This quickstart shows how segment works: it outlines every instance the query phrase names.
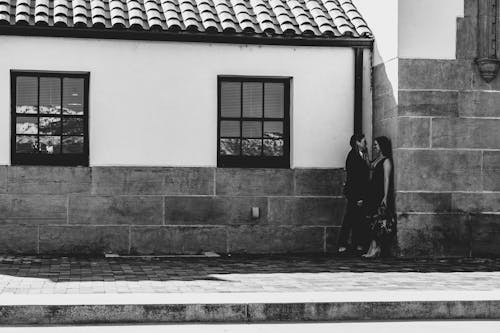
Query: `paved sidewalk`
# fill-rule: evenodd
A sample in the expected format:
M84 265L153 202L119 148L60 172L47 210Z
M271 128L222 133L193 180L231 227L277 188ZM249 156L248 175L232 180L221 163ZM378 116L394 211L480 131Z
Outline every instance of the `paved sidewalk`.
M0 325L128 323L203 322L249 322L365 320L470 319L500 319L500 259L457 259L423 260L381 259L367 261L355 258L291 256L239 256L215 258L110 258L92 259L16 257L0 256Z
M306 292L416 291L500 291L500 259L457 259L423 260L382 259L369 261L353 258L282 256L274 256L215 258L112 258L90 259L18 257L1 256L0 261L0 295L15 294L56 294L187 293L242 293L271 292L275 293Z

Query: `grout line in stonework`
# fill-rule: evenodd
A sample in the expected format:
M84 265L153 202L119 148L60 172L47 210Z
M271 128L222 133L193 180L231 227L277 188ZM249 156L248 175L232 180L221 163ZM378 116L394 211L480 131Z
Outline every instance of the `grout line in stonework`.
M432 141L433 135L432 137L433 131L433 119L432 116L429 120L429 146L432 150Z
M450 117L442 116L431 116L413 115L399 115L401 116L396 116L392 118L398 118L398 119L402 118L419 119L437 118L447 119ZM385 119L389 119L391 118L387 118Z
M498 211L482 211L480 212L475 212L472 214L479 215L500 215L500 212Z
M323 229L323 253L326 253L326 240L327 236L326 238L327 229L325 226Z
M481 183L480 184L482 190L484 187L484 149L481 153L481 161L480 159L481 170L480 179Z
M37 225L37 231L36 248L37 254L41 253L40 252L40 225Z
M466 90L448 89L414 89L404 88L400 88L399 91L408 92L417 92L421 91L426 92L452 92L471 91L483 91L481 90Z
M497 148L493 149L487 148L489 149L479 148L448 148L436 147L431 149L429 148L408 148L400 147L395 149L395 150L399 150L418 151L418 150L425 151L430 151L428 150L437 151L435 150L444 151L477 151L481 152L487 150L485 151L490 151L495 152L500 151L500 149Z
M447 194L459 193L466 194L500 194L500 191L451 191L453 190L447 191L437 191L417 190L408 191L402 190L398 190L395 192L400 193L428 193Z
M131 251L132 237L132 226L129 226L128 243L128 252L130 255Z
M463 116L459 118L462 119L476 119L493 120L500 120L500 117L491 117L487 116L483 117L477 116Z
M165 204L166 198L164 197L162 197L162 224L165 225L166 223L166 202Z
M115 224L71 224L71 227L122 227L120 228L127 227L135 227L139 228L144 227L187 227L185 228L191 227L196 228L194 227L219 228L225 227L228 225L222 224L212 224L208 225L206 224L169 224L165 225L159 224L139 224L141 225L135 224L131 225ZM45 224L42 226L53 227L63 227L66 225L60 224ZM238 224L233 225L238 227Z
M69 204L70 198L70 194L68 194L66 200L66 224L70 225L69 218L69 209L70 205Z
M138 228L143 227L180 227L191 228L189 227L196 228L204 227L207 228L222 228L227 226L229 225L221 224L208 224L210 225L204 224L171 224L161 225L155 224L157 225L133 225L133 226ZM119 225L112 225L113 226L121 226ZM236 223L234 226L238 226ZM107 225L107 226L111 226L111 225Z
M415 212L401 211L396 211L397 214L412 215L463 215L467 213L463 211L458 211L438 212L421 212L413 211ZM480 212L474 212L474 214L479 215L500 215L500 212L490 211L482 211Z
M214 168L213 177L213 196L216 196L216 187L217 173L216 175L217 171L217 168Z
M229 254L230 252L230 243L229 232L228 228L224 228L225 233L226 237L225 239L226 247L226 253Z
M473 235L472 220L472 216L468 213L467 212L467 217L468 229L469 235ZM475 237L470 237L469 240L469 257L472 257L472 252L473 254L472 248L473 250L473 238Z
M292 190L292 194L295 196L297 195L296 190L296 173L294 170L293 175L293 182L292 186L293 186Z
M266 216L268 224L271 220L271 198L269 197L266 198L267 208L267 214Z
M439 212L411 212L403 211L405 212L397 211L397 213L408 215L464 215L464 212L457 211Z
M463 116L450 118L449 116L432 116L412 115L400 115L402 116L398 116L382 119L385 120L395 118L401 118L422 119L432 118L441 119L475 119L494 120L500 120L500 117L493 117L483 116L485 117L477 116Z
M273 195L265 194L243 195L220 194L216 197L225 198L260 198L265 197L284 198L288 198L292 197L299 198L343 198L343 196L337 195L292 195L294 194L288 195ZM173 197L206 197L211 198L215 195L202 195L194 194L190 195L182 194L179 195L173 194L171 195L145 195L151 197L162 197L166 198ZM143 195L106 195L112 197L121 196L134 197L145 196Z
M461 90L458 92L478 92L483 93L481 92L492 93L500 93L498 90L484 89L464 89L466 90Z
M146 198L154 197L152 198L159 197L210 197L214 196L210 194L209 195L205 194L165 194L159 193L157 194L101 194L85 195L81 195L79 196L86 197L88 196L93 197L148 197Z

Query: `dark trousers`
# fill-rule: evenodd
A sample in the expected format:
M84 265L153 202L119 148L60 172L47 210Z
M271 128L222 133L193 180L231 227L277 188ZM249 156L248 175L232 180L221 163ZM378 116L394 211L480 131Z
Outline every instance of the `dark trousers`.
M365 248L367 244L368 238L368 229L365 215L365 211L363 207L359 207L356 201L352 201L348 200L345 214L340 232L339 239L339 247L347 247L349 243L349 236L352 231L351 241L351 245L354 247L361 246Z

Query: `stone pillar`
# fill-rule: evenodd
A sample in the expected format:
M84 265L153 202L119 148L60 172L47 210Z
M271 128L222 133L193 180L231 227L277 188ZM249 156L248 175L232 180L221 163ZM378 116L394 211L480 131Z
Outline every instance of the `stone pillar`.
M500 214L500 115L500 78L494 77L487 81L479 70L479 47L488 60L496 56L497 41L487 47L479 43L479 38L494 38L498 34L491 23L492 15L483 15L485 9L478 6L487 2L490 6L497 1L465 0L465 16L457 19L457 46L455 59L424 59L398 58L397 85L390 90L385 79L387 75L382 67L374 69L374 135L387 135L392 139L394 148L396 199L398 218L397 253L403 256L445 256L500 255ZM488 28L479 26L482 21L488 22ZM399 28L406 23L400 19ZM494 13L498 19L498 9Z

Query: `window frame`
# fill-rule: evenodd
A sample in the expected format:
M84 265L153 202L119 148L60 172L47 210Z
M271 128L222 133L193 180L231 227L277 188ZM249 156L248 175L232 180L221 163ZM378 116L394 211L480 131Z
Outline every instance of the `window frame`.
M90 72L47 71L23 70L10 70L11 80L11 165L36 165L59 166L89 166L89 121L89 90ZM40 104L40 77L55 77L61 79L61 114L57 116L60 117L62 123L64 118L83 118L83 133L84 141L82 153L68 154L43 154L21 153L16 153L16 126L18 114L16 113L17 77L38 77L38 83L37 87L38 91L37 96L38 108ZM64 86L63 78L78 78L84 80L83 91L83 115L79 116L63 115L62 110ZM32 115L40 119L40 109L37 113Z
M290 115L291 77L281 77L218 75L217 80L217 167L228 168L290 168ZM283 121L283 139L284 143L283 148L284 151L283 156L241 156L220 155L221 133L221 121L226 120L240 120L240 133L242 132L242 120L253 121L275 121L278 119ZM243 82L258 82L263 84L268 83L284 83L284 113L283 118L265 118L265 111L263 107L262 111L262 117L243 117L243 108L240 117L222 117L221 112L221 86L222 82L241 82L243 90ZM243 94L239 97L243 101ZM262 95L263 101L266 96Z

